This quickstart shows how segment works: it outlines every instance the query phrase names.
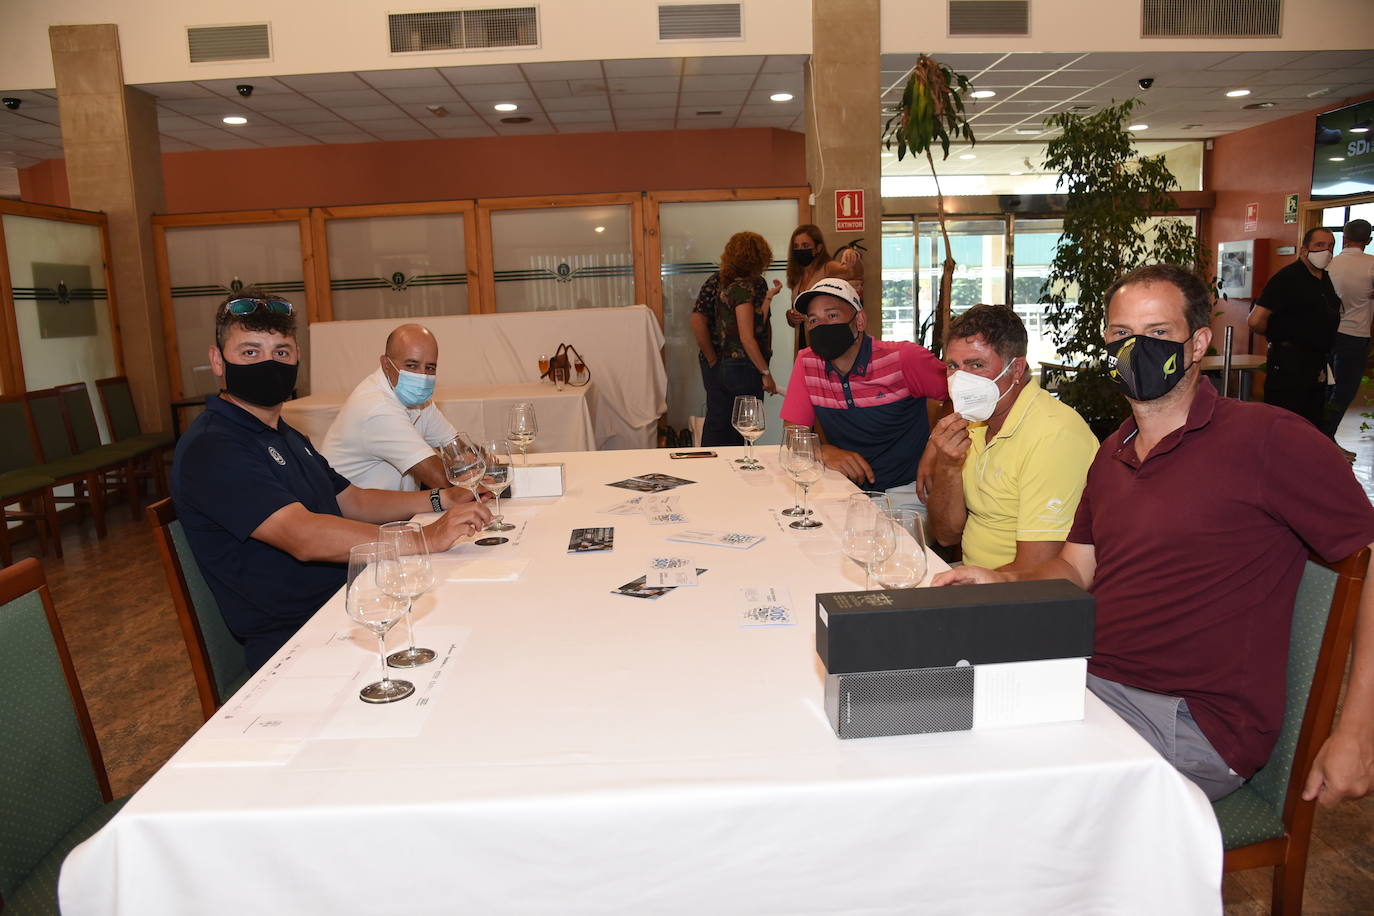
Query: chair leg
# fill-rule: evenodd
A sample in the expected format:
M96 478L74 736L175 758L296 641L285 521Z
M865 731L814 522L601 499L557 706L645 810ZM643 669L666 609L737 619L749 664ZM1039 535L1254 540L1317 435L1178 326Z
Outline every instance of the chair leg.
M96 471L86 476L85 480L88 492L88 496L98 538L103 539L107 534L105 514L105 496L102 475Z
M151 459L153 467L155 484L157 488L156 493L158 499L170 497L170 491L166 468L165 453L164 449L159 449L153 454Z
M40 493L40 508L46 520L46 527L53 549L54 556L60 559L63 555L62 541L55 500L51 488Z
M140 518L141 488L137 472L135 459L131 459L124 465L123 472L125 476L126 493L132 518L136 523Z
M1305 882L1306 850L1304 849L1287 864L1275 866L1273 877L1271 910L1272 916L1301 916Z
M8 522L9 516L7 507L0 507L0 557L6 567L13 564L13 558L11 548L11 541ZM37 524L34 529L37 531ZM22 508L22 498L20 504Z

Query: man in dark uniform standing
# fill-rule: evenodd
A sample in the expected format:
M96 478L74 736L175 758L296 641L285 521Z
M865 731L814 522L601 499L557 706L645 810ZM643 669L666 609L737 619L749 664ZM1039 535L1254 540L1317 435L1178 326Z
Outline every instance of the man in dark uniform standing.
M1315 227L1305 234L1297 261L1281 269L1268 281L1250 313L1248 325L1268 339L1268 364L1264 389L1264 402L1295 412L1320 427L1324 418L1327 382L1327 356L1333 346L1340 319L1340 300L1326 271L1332 257L1335 240L1330 230Z

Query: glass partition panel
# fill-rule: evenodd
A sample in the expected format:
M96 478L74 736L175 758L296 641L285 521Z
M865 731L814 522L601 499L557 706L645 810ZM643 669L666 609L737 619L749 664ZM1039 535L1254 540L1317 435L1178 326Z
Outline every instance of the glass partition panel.
M981 303L1006 303L1006 257L1005 244L1006 220L1001 218L948 221L948 229L953 257L957 263L951 291L951 315L956 316L974 305ZM919 225L920 237L917 253L918 260L919 312L924 315L931 314L938 293L945 253L943 237L938 222L922 220Z
M1032 370L1037 370L1039 362L1061 362L1044 317L1045 306L1039 300L1062 233L1062 219L1025 219L1017 218L1014 223L1013 247L1014 251L1012 306L1025 323L1028 334L1028 361Z
M342 320L377 318L403 319L446 314L465 314L469 311L463 214L457 213L333 219L326 224L333 319Z
M882 225L882 339L929 343L929 309L917 314L916 303L915 222L910 219L884 219Z
M103 263L101 233L99 226L5 214L3 223L25 381L29 391L80 381L92 384L93 380L118 374ZM97 409L97 419L104 437L103 418Z
M633 249L631 238L631 213L628 204L499 211L491 213L496 312L513 312L626 306L634 304Z
M718 267L720 256L730 236L739 231L754 231L766 238L775 257L765 278L770 285L776 279L786 284L786 259L791 233L799 223L796 200L782 200L663 203L659 209L667 372L669 377L668 423L678 429L686 427L690 416L705 416L705 396L699 368L698 350L689 320L701 285ZM785 289L771 301L771 321L773 355L770 365L779 391L785 391L795 356L793 332L784 317L792 294ZM760 444L778 444L781 440L779 412L783 398L766 396L767 430Z
M214 343L214 322L216 307L232 292L252 285L284 297L296 305L297 333L302 355L297 393L306 394L308 385L308 332L298 223L290 222L166 228L166 249L179 357L182 397L189 398L217 391L220 387L210 368L207 351Z

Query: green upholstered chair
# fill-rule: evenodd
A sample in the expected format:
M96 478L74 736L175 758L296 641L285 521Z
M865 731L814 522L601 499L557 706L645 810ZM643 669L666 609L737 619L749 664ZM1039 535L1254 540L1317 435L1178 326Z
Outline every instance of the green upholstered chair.
M170 499L163 499L147 508L146 513L153 530L190 660L204 716L208 720L223 703L240 688L249 676L242 646L227 627L213 594L200 571Z
M104 505L105 489L103 475L106 469L119 463L107 455L78 453L72 444L74 440L60 394L54 387L26 392L26 397L36 437L37 449L42 462L40 472L53 477L57 486L72 485L73 492L71 496L52 494L55 502L71 502L76 508L80 520L83 508L90 507L98 537L104 538L106 532Z
M143 433L140 425L130 387L126 377L117 376L95 381L96 386L106 418L111 437L116 442L135 440L163 447L170 447L174 441L170 433Z
M1315 802L1306 802L1300 797L1312 762L1331 730L1371 551L1365 548L1338 564L1327 564L1314 556L1309 559L1295 600L1287 677L1286 707L1281 731L1269 762L1241 788L1213 805L1223 835L1225 872L1274 865L1272 913L1292 916L1300 914Z
M160 459L160 446L155 443L132 439L102 444L88 389L83 381L57 387L68 422L72 446L76 454L102 458L110 463L103 469L105 475L111 479L106 483L107 490L122 491L135 521L139 516L140 491L139 482L141 477L152 477L148 472L140 473L140 467L154 457Z
M0 556L6 566L12 562L11 535L7 522L13 520L31 522L35 527L40 554L45 554L50 543L57 556L61 557L61 545L58 536L56 508L51 492L56 480L40 470L30 415L23 395L0 396L0 502L4 507L0 517Z
M69 852L105 824L124 803L112 800L104 765L40 564L31 558L0 571L0 690L7 699L0 707L0 885L4 916L57 913L57 883L60 866Z

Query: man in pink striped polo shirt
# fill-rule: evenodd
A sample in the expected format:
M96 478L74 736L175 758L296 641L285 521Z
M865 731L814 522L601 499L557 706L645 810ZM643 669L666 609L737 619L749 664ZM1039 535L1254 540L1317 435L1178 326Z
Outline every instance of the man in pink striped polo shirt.
M842 279L824 279L796 298L795 308L806 314L811 346L798 353L780 416L789 425L808 427L819 422L828 442L824 449L824 463L866 489L911 491L910 502L915 502L914 485L918 464L930 433L926 399L947 400L946 374L942 362L925 348L913 343L877 341L865 333L866 315L854 287Z

